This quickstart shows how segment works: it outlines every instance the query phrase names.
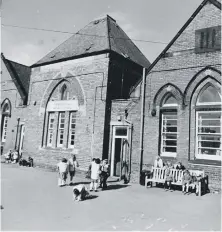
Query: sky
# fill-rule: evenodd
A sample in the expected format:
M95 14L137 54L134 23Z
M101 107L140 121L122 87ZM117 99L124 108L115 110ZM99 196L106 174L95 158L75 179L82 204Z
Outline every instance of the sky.
M133 41L147 58L152 63L167 45L162 43L168 43L176 34L200 4L203 0L108 0L17 0L2 0L1 9L1 49L6 58L26 65L32 65L72 35L69 34L41 31L5 26L6 25L12 25L24 27L45 29L61 31L76 32L95 19L108 14L116 20L118 24L132 40L147 40L161 43L153 43Z

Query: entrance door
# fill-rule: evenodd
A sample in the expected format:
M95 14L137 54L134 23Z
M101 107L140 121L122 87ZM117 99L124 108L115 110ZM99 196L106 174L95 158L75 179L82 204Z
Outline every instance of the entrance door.
M111 176L122 177L123 168L124 166L127 162L127 160L129 149L127 149L127 146L130 144L126 141L128 141L128 127L126 126L114 126L113 129L112 149L111 160Z
M20 128L20 132L19 147L19 155L21 155L23 147L24 135L25 129L24 125L21 125Z

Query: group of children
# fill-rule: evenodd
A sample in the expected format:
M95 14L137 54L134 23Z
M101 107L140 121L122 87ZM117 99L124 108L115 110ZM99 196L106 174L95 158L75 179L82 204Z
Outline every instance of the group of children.
M91 179L90 187L90 191L94 191L93 190L96 192L99 184L99 187L103 188L101 189L103 190L107 188L107 180L110 174L110 169L107 158L106 160L105 158L101 163L101 160L98 158L93 158L88 170L88 174Z
M68 161L66 158L62 158L62 160L57 164L58 176L59 174L58 182L58 186L60 186L61 187L66 185L66 181L69 173L70 177L70 185L72 185L73 178L75 175L76 168L80 166L79 165L76 159L76 158L75 154L71 154L71 157Z
M17 163L19 160L19 156L18 151L10 149L7 153L4 154L6 164L7 163Z
M109 167L108 160L106 159L102 161L98 158L93 158L88 170L88 174L91 179L90 188L89 192L90 191L97 191L98 187L101 187L102 189L103 190L107 188L107 180L109 176L109 171L110 171ZM76 168L79 167L75 154L72 154L70 159L68 160L64 158L57 164L57 168L59 177L58 180L58 184L60 187L66 185L66 181L69 173L70 177L70 185L73 185L72 181L75 174ZM73 200L78 201L84 200L89 193L88 192L86 187L84 184L80 184L73 187Z
M190 170L185 170L185 167L180 163L179 163L175 165L171 165L170 161L169 163L168 161L164 167L165 169L165 179L164 188L167 192L168 188L171 191L173 191L171 186L174 181L171 170L172 168L182 170L184 171L182 179L182 193L187 194L189 194L189 192L190 186L193 192L195 190L196 195L198 195L200 177L194 174L195 175L191 175L189 171Z

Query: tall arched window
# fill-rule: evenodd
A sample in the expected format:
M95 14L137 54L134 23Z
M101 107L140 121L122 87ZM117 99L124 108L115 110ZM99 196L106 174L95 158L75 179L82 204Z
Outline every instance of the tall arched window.
M68 90L66 84L64 84L61 88L61 100L68 100Z
M7 133L8 123L10 115L11 110L10 109L10 104L8 100L5 100L4 104L3 102L2 110L2 114L1 129L1 141L4 142L6 141Z
M162 102L161 113L161 152L160 150L161 156L170 156L175 157L177 154L177 136L178 132L177 127L177 110L178 106L177 101L173 95L171 94L167 94L163 100Z
M196 158L200 159L204 159L217 160L221 159L221 97L217 89L213 85L207 84L200 92L197 99L196 106Z

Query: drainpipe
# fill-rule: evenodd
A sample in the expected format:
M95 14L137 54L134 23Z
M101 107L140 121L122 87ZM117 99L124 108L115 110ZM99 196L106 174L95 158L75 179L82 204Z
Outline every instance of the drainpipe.
M141 98L142 96L141 107L141 119L140 136L140 158L139 175L139 183L140 181L140 175L142 170L143 162L143 154L144 150L143 145L144 129L144 120L145 112L144 114L145 106L145 95L146 79L146 70L147 69L143 68L143 72L142 87L142 91Z
M17 118L18 124L17 122L17 127L16 138L15 143L14 150L16 150L17 144L18 133L19 127L20 118Z

